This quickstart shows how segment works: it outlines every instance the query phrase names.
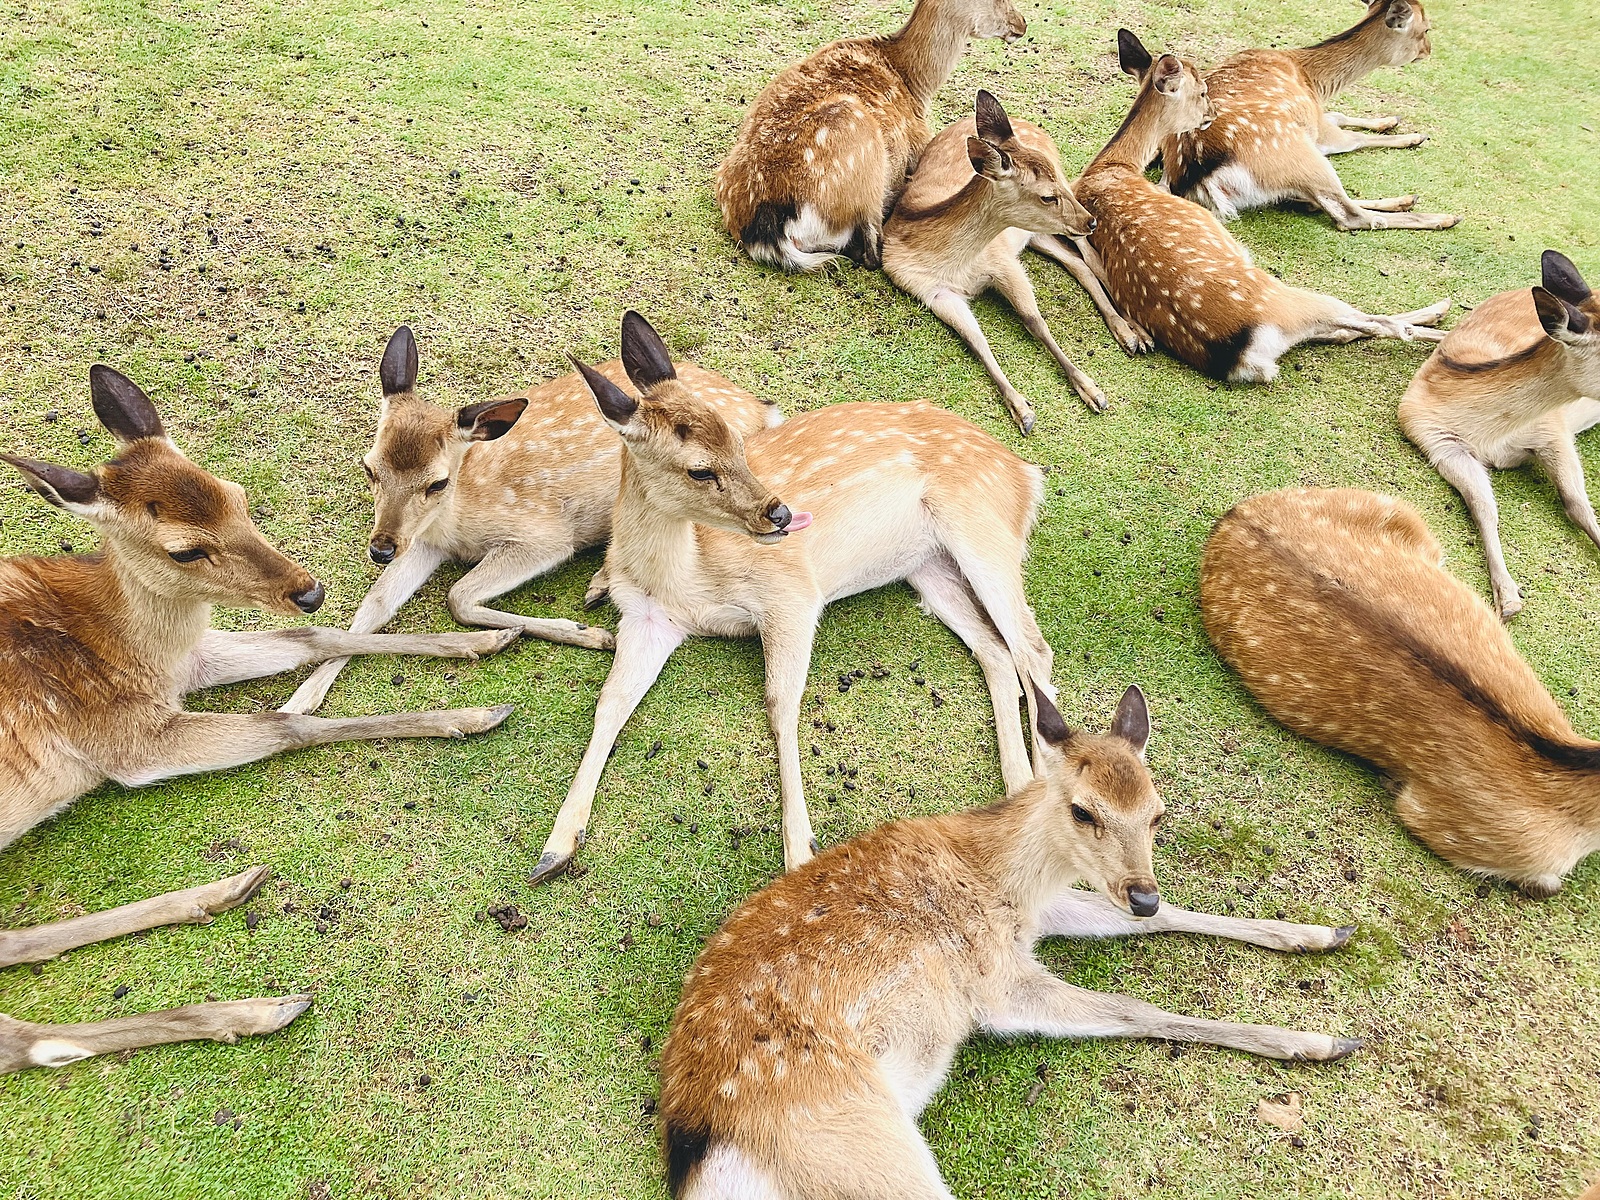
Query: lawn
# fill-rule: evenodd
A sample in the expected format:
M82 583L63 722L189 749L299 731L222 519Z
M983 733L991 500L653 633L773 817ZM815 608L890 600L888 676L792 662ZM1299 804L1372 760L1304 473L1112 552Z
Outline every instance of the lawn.
M1600 1168L1600 859L1543 903L1467 880L1404 835L1371 772L1281 731L1210 651L1197 619L1195 565L1210 523L1238 497L1287 484L1364 485L1405 496L1426 514L1463 579L1488 587L1465 508L1397 432L1393 408L1425 349L1392 342L1296 350L1271 388L1219 388L1168 358L1125 359L1065 272L1040 259L1030 265L1055 334L1113 400L1094 417L1000 303L977 306L1001 363L1040 410L1038 432L1023 440L959 340L882 276L847 267L796 280L754 267L719 229L708 180L747 103L779 67L838 35L891 29L905 5L724 0L289 5L228 0L4 0L0 31L0 402L7 450L85 467L110 453L88 410L87 367L107 360L143 384L193 458L247 488L264 532L328 583L322 622L346 621L375 575L363 552L371 508L358 460L372 433L383 342L401 322L417 329L426 395L463 405L564 371L563 352L613 357L622 309L640 307L680 352L797 412L833 401L936 399L1052 471L1027 576L1068 716L1102 728L1128 681L1146 687L1156 721L1151 764L1173 816L1156 857L1165 895L1185 906L1360 926L1348 950L1310 959L1187 937L1044 948L1064 977L1180 1010L1367 1037L1360 1056L1314 1069L1156 1043L969 1043L923 1124L952 1189L962 1197L1572 1197ZM215 998L312 990L316 1006L281 1035L240 1044L165 1047L0 1079L0 1197L664 1197L652 1114L656 1058L686 967L730 907L781 869L776 774L755 643L697 642L680 651L624 732L600 789L582 873L533 892L525 882L584 745L608 655L529 640L482 664L374 659L353 666L330 696L330 714L516 700L506 727L468 742L332 747L140 792L104 787L0 855L0 914L19 927L117 904L265 863L277 873L256 901L207 927L160 930L0 975L0 1012L73 1022ZM1256 213L1234 227L1264 267L1382 313L1529 284L1548 245L1600 278L1598 9L1583 0L1511 5L1438 0L1432 60L1352 87L1339 107L1431 133L1425 147L1344 157L1340 171L1355 194L1423 193L1423 208L1463 215L1447 233L1338 234L1320 216ZM892 818L987 802L999 791L992 722L978 669L949 633L895 586L830 609L820 629L803 727L822 752L804 762L818 837L831 844ZM934 107L938 121L962 116L980 85L1055 134L1071 172L1115 130L1134 91L1113 60L1119 23L1208 65L1245 44L1314 42L1359 17L1358 7L1294 0L1026 2L1027 38L975 44ZM1583 730L1600 734L1600 559L1534 472L1497 478L1508 558L1528 602L1513 639ZM0 545L14 555L90 545L88 529L38 502L17 481L0 488ZM576 616L596 553L511 597L523 612ZM297 682L287 676L208 694L196 704L243 711L282 704ZM396 629L451 628L443 599L451 568L400 614ZM1308 1120L1297 1140L1254 1119L1258 1100L1299 1091ZM482 914L510 901L531 919L512 934ZM839 694L834 676L878 663L889 670ZM229 610L218 621L243 627L277 620Z

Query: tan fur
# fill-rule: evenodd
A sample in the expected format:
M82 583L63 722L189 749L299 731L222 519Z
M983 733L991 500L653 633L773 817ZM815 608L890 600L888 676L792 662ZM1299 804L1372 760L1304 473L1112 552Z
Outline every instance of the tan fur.
M803 414L777 427L743 437L674 369L665 346L641 316L623 318L623 360L639 399L585 367L587 382L626 450L606 568L612 599L621 613L614 663L598 703L593 734L541 859L537 879L566 867L581 843L599 778L616 735L675 647L688 636L761 637L766 660L767 707L779 752L786 864L805 862L813 839L804 801L796 726L817 620L832 600L904 579L919 591L926 605L969 642L990 684L1005 777L1018 785L1031 775L1017 705L1022 679L1046 680L1051 656L1022 592L1021 564L1041 493L1042 473L962 419L927 403L834 405Z
M1009 0L919 0L906 26L895 35L840 40L781 72L750 106L732 148L717 171L716 194L728 230L756 260L791 270L814 270L842 252L871 267L878 266L883 220L929 137L928 107L972 37L1020 37L1027 24Z
M1167 138L1162 147L1163 185L1230 220L1243 210L1289 201L1313 203L1326 211L1340 230L1387 228L1442 229L1458 223L1454 215L1411 213L1416 196L1363 202L1350 198L1326 156L1372 147L1414 147L1427 140L1423 135L1364 134L1352 130L1390 130L1399 123L1395 117L1360 119L1325 110L1333 97L1380 66L1402 66L1429 56L1429 20L1419 0L1371 0L1366 16L1355 27L1314 47L1286 50L1248 50L1230 58L1205 76L1216 116L1210 127Z
M1033 945L1045 936L1107 937L1178 929L1237 938L1284 950L1320 950L1342 945L1352 930L1211 917L1162 905L1140 918L1129 912L1130 895L1140 894L1143 909L1156 902L1151 843L1164 808L1142 760L1149 722L1142 695L1129 688L1109 734L1069 733L1048 700L1041 700L1040 734L1048 744L1044 774L988 808L886 825L825 853L745 901L710 940L688 977L662 1056L661 1114L671 1193L682 1200L827 1200L931 1200L949 1195L914 1121L941 1083L958 1046L978 1029L999 1036L1156 1037L1221 1044L1282 1058L1329 1060L1359 1044L1322 1035L1174 1016L1133 999L1078 989L1054 977L1034 956Z
M1500 293L1479 305L1452 331L1417 372L1399 406L1399 420L1406 433L1466 501L1478 529L1488 562L1496 606L1506 620L1522 609L1521 593L1505 562L1498 531L1498 514L1488 470L1514 468L1536 459L1557 488L1570 519L1599 545L1600 533L1575 442L1576 434L1600 422L1600 302L1570 261L1553 250L1545 252L1542 286ZM1540 291L1551 325L1544 325L1534 296Z
M1199 590L1205 627L1216 647L1270 712L1295 732L1371 761L1398 783L1397 815L1415 835L1456 866L1475 874L1510 880L1535 895L1551 894L1577 862L1600 848L1600 744L1578 737L1560 708L1517 653L1494 612L1441 566L1441 549L1418 513L1404 502L1361 491L1290 490L1250 498L1221 518L1205 549Z
M1140 92L1121 130L1090 165L1074 188L1079 199L1099 223L1090 241L1102 279L1119 312L1148 331L1163 348L1211 376L1235 382L1270 382L1278 375L1280 356L1292 347L1308 341L1346 342L1367 336L1436 340L1444 335L1428 328L1448 310L1448 300L1418 312L1373 317L1334 297L1287 285L1255 266L1248 252L1205 208L1159 189L1143 173L1165 138L1205 125L1211 111L1204 83L1194 66L1169 55L1153 61L1130 32L1121 33L1124 69L1140 79Z
M1030 245L1063 261L1077 258L1054 235L1085 235L1093 223L1068 186L1054 142L1037 124L1011 120L991 93L979 91L975 115L950 125L929 144L885 228L882 265L895 284L918 298L961 335L988 371L1022 432L1030 432L1036 419L1032 404L1014 388L997 363L968 303L990 287L1004 295L1028 328L1049 349L1091 411L1104 411L1108 404L1097 385L1070 361L1054 340L1040 312L1029 277L1019 261L1022 249ZM1094 277L1082 268L1086 284Z

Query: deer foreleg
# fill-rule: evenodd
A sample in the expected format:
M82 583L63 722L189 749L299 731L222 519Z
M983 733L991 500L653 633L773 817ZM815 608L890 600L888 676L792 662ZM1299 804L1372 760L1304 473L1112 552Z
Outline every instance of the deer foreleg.
M789 613L782 619L770 619L762 625L761 634L765 659L765 702L778 753L785 867L789 871L810 860L818 849L805 801L799 754L798 723L820 605L812 605L802 612Z
M270 676L311 663L364 654L420 655L473 659L501 650L517 639L516 631L428 634L357 634L335 629L314 627L264 632L234 632L210 630L205 633L191 660L191 675L186 691Z
M1570 519L1599 546L1600 544L1600 527L1587 492L1583 464L1572 440L1559 437L1536 449L1536 455L1555 485ZM1565 432L1564 422L1560 428Z
M1373 118L1357 118L1334 112L1324 114L1324 122L1337 129L1356 129L1377 132L1387 132L1397 127L1399 121L1398 117L1388 116Z
M659 675L664 663L687 636L663 610L652 605L643 611L624 612L617 634L615 658L600 694L590 741L530 880L536 885L564 871L571 863L583 841L601 773L620 730Z
M1070 1038L1152 1038L1223 1046L1278 1059L1301 1061L1328 1061L1344 1057L1362 1046L1358 1039L1336 1038L1323 1034L1181 1016L1129 997L1091 991L1065 983L1034 964L981 1018L985 1029L1000 1035L1036 1035Z
M939 288L926 299L927 305L938 317L959 334L982 365L1001 394L1006 407L1023 433L1031 432L1036 418L1033 406L1010 382L1000 367L971 309L968 298L947 288Z
M1286 952L1326 951L1344 946L1354 932L1354 926L1338 928L1278 921L1230 917L1187 911L1163 901L1155 915L1144 918L1134 916L1098 893L1080 889L1068 889L1053 899L1041 918L1041 935L1083 938L1106 938L1170 932L1199 934L1231 939Z
M1020 262L1011 259L996 277L994 285L1012 305L1032 335L1044 344L1063 370L1075 392L1092 412L1105 412L1109 407L1108 401L1093 379L1076 366L1056 342L1040 312L1031 282Z
M352 619L350 632L360 634L371 633L385 625L446 559L445 553L426 543L413 543L385 569L359 605ZM319 707L333 683L350 659L346 657L325 661L303 682L280 711L296 714L309 714Z
M537 618L488 607L485 602L557 567L572 557L575 549L570 545L551 549L522 543L511 543L494 548L450 589L449 600L452 614L464 624L516 630L527 635L549 641L598 649L610 649L614 643L613 635L606 629L560 618Z
M1130 356L1154 350L1154 341L1148 332L1119 313L1098 276L1084 258L1053 235L1034 234L1028 244L1030 248L1051 258L1063 267L1084 290L1103 318L1118 343Z
M1466 503L1476 525L1486 558L1496 606L1503 620L1508 620L1523 608L1519 590L1506 565L1498 532L1498 510L1488 469L1465 448L1457 446L1433 459L1433 464L1443 478L1455 488Z

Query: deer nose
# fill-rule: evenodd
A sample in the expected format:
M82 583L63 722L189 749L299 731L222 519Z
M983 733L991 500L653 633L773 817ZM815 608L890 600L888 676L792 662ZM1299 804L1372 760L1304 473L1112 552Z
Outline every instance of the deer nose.
M325 589L320 581L313 581L312 586L299 593L293 595L289 598L301 611L308 614L313 613L321 606L325 598Z
M1129 888L1128 897L1130 909L1135 916L1144 917L1153 916L1159 910L1160 899L1158 891L1153 888L1148 890L1136 885Z
M768 510L767 517L776 529L783 530L791 523L792 517L791 510L784 504L780 502Z
M1087 233L1092 234L1097 230L1098 224L1097 219L1093 217L1090 217L1087 223Z
M369 544L369 556L377 565L386 565L394 560L396 553L396 547L392 540L385 536L373 538Z

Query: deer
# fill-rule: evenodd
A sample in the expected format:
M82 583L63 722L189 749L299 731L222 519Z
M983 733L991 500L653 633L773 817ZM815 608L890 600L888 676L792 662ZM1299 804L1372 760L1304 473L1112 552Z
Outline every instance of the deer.
M46 502L93 525L104 541L101 550L85 555L0 560L0 833L0 849L108 779L130 789L192 773L228 769L289 750L344 741L400 737L461 737L495 728L513 711L512 705L328 719L271 713L186 712L181 699L190 691L268 676L335 656L375 653L475 658L502 649L515 635L505 631L419 635L358 635L318 627L232 633L209 628L213 604L235 605L294 615L316 612L326 595L321 582L270 544L252 524L243 489L192 463L167 435L155 405L136 383L99 363L89 371L94 413L117 443L117 457L89 472L10 454L1 455ZM111 1051L203 1038L226 1042L279 1030L307 1009L310 995L207 1003L87 1024L53 1025L0 1017L0 1073L64 1064ZM258 866L227 879L99 913L0 935L0 966L44 961L78 946L172 923L202 923L254 896L270 873Z
M1288 952L1327 951L1345 945L1355 929L1203 914L1163 903L1153 872L1153 842L1166 809L1145 765L1150 710L1136 685L1124 693L1106 734L1069 729L1047 694L1037 691L1036 742L1046 748L1043 774L984 808L887 824L829 850L743 902L710 939L687 976L662 1054L659 1112L670 1193L677 1200L740 1200L843 1196L927 1200L950 1197L915 1120L947 1075L958 1046L976 1031L1000 1038L1152 1038L1222 1046L1282 1060L1327 1063L1359 1050L1360 1039L1179 1015L1130 996L1091 991L1060 980L1034 954L1043 937L1108 938L1176 931L1222 937Z
M1500 293L1474 308L1449 334L1415 374L1398 408L1399 421L1406 435L1465 500L1478 531L1488 565L1495 605L1504 621L1523 609L1521 591L1507 568L1498 532L1498 512L1488 470L1514 468L1536 459L1554 483L1569 518L1599 546L1600 534L1575 442L1575 436L1600 422L1600 302L1571 259L1553 249L1541 255L1541 284Z
M929 122L930 102L949 77L971 38L1018 40L1027 26L1012 0L918 0L906 25L894 35L839 40L782 71L752 103L716 176L716 199L729 232L755 261L792 272L814 271L843 255L867 269L880 267L883 224L907 175L933 134Z
M583 842L600 777L619 732L677 647L689 636L760 637L765 661L765 702L778 753L784 862L791 870L811 857L816 843L805 804L797 727L816 626L827 603L903 579L918 593L924 607L960 637L978 660L992 698L1002 774L1015 787L1033 775L1018 710L1023 678L1048 682L1053 656L1026 601L1021 566L1042 495L1043 473L970 423L927 402L834 404L793 417L777 427L743 435L677 370L665 342L643 317L631 310L623 316L621 362L636 395L574 358L601 414L623 443L624 461L604 569L619 616L614 660L598 700L591 737L531 879L538 884L568 867Z
M1430 56L1429 20L1419 0L1370 0L1366 15L1355 26L1315 46L1285 50L1252 49L1232 56L1205 76L1216 117L1208 128L1170 136L1162 143L1162 184L1175 194L1200 203L1227 221L1246 210L1290 201L1308 204L1325 211L1339 231L1382 229L1441 230L1458 224L1457 215L1414 213L1417 195L1362 201L1349 196L1328 156L1377 147L1416 147L1428 140L1424 134L1389 134L1399 123L1397 117L1355 118L1325 108L1343 90L1380 67L1401 67Z
M1294 489L1247 498L1219 519L1205 547L1200 572L1201 619L1213 645L1270 714L1297 734L1366 760L1383 772L1401 823L1442 858L1472 876L1507 881L1533 897L1553 896L1576 863L1600 849L1600 743L1577 736L1563 711L1515 649L1501 620L1477 594L1443 568L1441 547L1415 509L1400 500L1360 490Z
M1311 341L1346 343L1366 336L1437 342L1445 335L1433 327L1450 308L1448 298L1426 309L1389 316L1372 316L1335 297L1285 284L1256 266L1247 251L1206 208L1160 189L1143 174L1167 138L1209 125L1214 116L1207 85L1193 64L1168 53L1154 59L1135 35L1124 28L1117 34L1121 69L1139 81L1139 91L1126 121L1073 185L1076 196L1098 223L1086 243L1085 261L1099 276L1117 309L1169 352L1212 378L1234 383L1269 383L1277 378L1280 358L1293 347Z
M622 451L575 373L547 381L522 393L450 409L423 399L417 392L419 354L413 330L404 325L390 338L380 363L381 406L375 439L362 462L374 495L374 521L367 554L383 571L352 617L351 632L368 634L387 624L443 563L454 560L475 565L448 590L449 611L462 624L504 629L554 642L604 650L612 648L612 633L600 627L564 619L525 616L489 606L487 602L557 568L579 552L606 542L620 479ZM729 422L748 433L782 421L781 410L700 367L685 363L685 374ZM348 660L334 659L319 666L295 692L283 711L315 712ZM591 609L603 602L606 591L603 567L588 586L584 604ZM619 362L597 367L615 381L623 378Z
M1072 194L1053 141L1037 124L1011 119L992 92L978 90L973 116L949 125L929 143L885 227L882 254L884 271L897 286L918 299L961 336L986 370L1023 435L1032 432L1037 416L1031 403L1011 383L996 360L969 304L974 297L991 288L1000 292L1062 368L1075 391L1092 412L1105 412L1109 403L1095 382L1075 365L1055 341L1039 309L1031 281L1019 258L1024 248L1032 248L1061 262L1109 313L1109 320L1122 321L1079 255L1062 244L1056 235L1085 236L1094 223Z

